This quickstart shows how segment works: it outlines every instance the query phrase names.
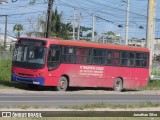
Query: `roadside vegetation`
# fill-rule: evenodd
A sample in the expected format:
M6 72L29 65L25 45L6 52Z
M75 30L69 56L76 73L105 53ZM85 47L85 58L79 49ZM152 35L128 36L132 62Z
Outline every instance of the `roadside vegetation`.
M11 66L12 64L11 59L0 59L0 88L11 87L16 87L20 88L27 87L23 84L17 83L13 83L11 80Z
M0 80L3 81L10 81L11 77L10 78L11 72L11 60L7 59L6 61L6 59L2 59L1 61L0 59Z
M103 110L107 112L108 111L135 111L135 109L141 110L140 109L142 108L146 110L150 110L148 109L153 108L156 110L155 108L159 108L160 107L160 103L154 103L156 104L149 102L143 102L145 103L133 104L108 104L104 103L86 104L82 105L68 106L62 106L57 108L58 109L62 108L61 111L65 110L66 112L66 109L73 111L92 111L99 111ZM50 120L54 119L59 120L92 120L96 119L94 120L117 120L117 118L120 120L140 120L138 119L145 120L149 120L152 118L150 117L116 117L117 116L109 117L79 117L75 114L76 117L44 117L44 119L42 115L42 118L29 118L31 120ZM14 109L17 109L18 107L18 111L37 111L46 111L46 110L55 112L56 110L56 108L54 108L53 111L51 105L50 107L28 106L14 106ZM13 111L11 106L7 107L3 107L0 109L1 111L5 108L6 108L11 111ZM26 118L12 118L12 120L23 120L28 119ZM156 117L152 117L154 120L158 120L158 118ZM10 120L10 118L6 118L5 120ZM105 110L106 107L108 110ZM0 118L0 120L4 120L2 119ZM45 108L45 110L42 109ZM109 110L110 108L112 110Z
M88 104L79 105L63 106L54 107L50 106L38 106L34 105L30 106L26 105L8 106L0 106L0 110L3 109L10 109L14 108L15 109L28 110L32 109L33 110L37 110L50 109L48 110L52 109L56 109L55 110L60 108L60 109L64 110L62 109L77 110L87 110L102 109L104 108L116 110L117 109L125 109L125 110L129 109L133 109L133 110L137 108L137 109L144 108L160 108L160 103L145 102L132 104L110 104L102 102L98 103Z
M105 108L115 109L115 110L120 108L121 109L132 109L139 108L137 109L142 108L155 108L160 107L160 103L145 102L136 104L108 104L101 102L103 103L88 104L81 105L67 106L61 106L61 108L68 109L72 109L81 110L88 109Z
M144 88L144 89L149 90L160 90L160 80L150 80L147 86L145 87Z

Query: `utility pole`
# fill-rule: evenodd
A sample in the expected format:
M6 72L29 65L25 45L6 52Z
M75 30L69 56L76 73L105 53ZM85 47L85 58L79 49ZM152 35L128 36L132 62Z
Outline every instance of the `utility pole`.
M4 16L6 17L5 24L5 29L4 42L4 51L6 49L6 45L7 37L7 21L8 23L7 17L9 16L5 15Z
M91 37L92 40L90 41L94 41L94 20L95 14L93 12L92 17L92 39Z
M78 31L77 36L77 40L80 40L80 34L81 22L81 12L80 15L78 23Z
M146 38L147 38L146 42L146 46L150 51L150 60L149 58L150 62L150 68L152 66L152 62L154 53L154 29L155 25L154 27L155 23L154 19L155 15L155 0L148 0L148 12L147 23L147 27Z
M128 32L129 18L129 8L130 0L127 0L127 5L126 18L126 23L125 36L125 45L128 45Z
M74 7L73 14L73 40L75 40L75 19L76 13L76 9Z
M46 38L49 38L50 37L51 27L52 11L53 3L54 0L49 0L48 3L48 8L47 17L48 15L47 22L47 27L46 34Z

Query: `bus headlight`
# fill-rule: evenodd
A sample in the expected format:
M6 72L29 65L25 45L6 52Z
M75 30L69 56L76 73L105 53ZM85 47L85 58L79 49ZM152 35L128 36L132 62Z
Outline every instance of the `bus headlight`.
M36 77L43 77L44 73L45 72L42 72L38 73Z

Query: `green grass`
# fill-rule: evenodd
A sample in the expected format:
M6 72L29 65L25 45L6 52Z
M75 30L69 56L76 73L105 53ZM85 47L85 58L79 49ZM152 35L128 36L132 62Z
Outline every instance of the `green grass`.
M3 81L10 81L11 77L11 60L7 59L9 60L2 60L4 59L0 60L0 80Z
M11 87L12 87L26 88L27 87L23 84L19 83L13 83L11 80L11 66L12 64L11 59L0 59L0 88Z
M155 75L160 76L160 71L154 70L152 70L151 75Z
M158 108L160 107L160 103L145 102L134 104L111 104L100 102L102 103L86 104L81 105L65 106L61 106L54 108L56 107L48 106L34 106L36 105L30 106L25 105L11 106L0 106L1 109L0 110L3 109L12 109L12 108L16 109L20 109L24 110L28 109L43 110L44 108L47 109L45 108L50 109L59 109L57 108L66 109L70 109L81 110L90 109L88 110L92 109L91 110L98 108L99 109L107 108L115 110L118 109L127 109L125 110L129 109L142 108Z
M160 90L160 80L149 80L148 85L144 87L139 87L138 90Z
M156 90L160 90L160 80L150 80L147 87L149 89Z
M141 108L147 108L156 107L160 107L160 103L145 102L136 104L108 104L101 102L103 103L88 104L81 105L67 106L60 106L60 108L68 109L72 109L81 110L88 109L103 108L108 108L115 109L119 108L122 109L126 109Z
M12 109L12 108L16 109L20 109L24 110L29 109L38 109L36 110L40 109L38 110L45 108L51 108L47 106L41 106L33 105L31 106L27 105L29 106L25 105L18 105L16 106L0 106L0 110L3 109Z

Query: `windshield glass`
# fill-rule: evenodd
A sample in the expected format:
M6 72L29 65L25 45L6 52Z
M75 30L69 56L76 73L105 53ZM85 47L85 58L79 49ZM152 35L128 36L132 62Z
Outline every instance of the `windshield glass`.
M33 68L31 67L35 68L33 67L37 68L42 68L42 65L44 68L45 60L46 48L42 47L30 46L25 46L19 45L17 44L15 48L15 50L13 54L13 58L12 58L14 66L16 63L16 67L18 65L19 67L23 67L28 68L26 67ZM39 67L38 66L39 64Z

